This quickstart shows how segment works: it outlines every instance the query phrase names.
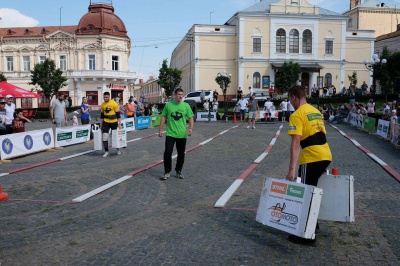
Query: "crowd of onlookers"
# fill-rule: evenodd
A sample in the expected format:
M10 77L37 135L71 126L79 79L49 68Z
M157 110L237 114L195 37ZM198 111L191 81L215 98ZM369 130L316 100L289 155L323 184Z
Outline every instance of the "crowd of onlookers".
M155 115L159 113L158 106L157 104L150 105L148 102L146 102L144 97L140 97L138 101L135 96L131 96L128 100L128 102L124 103L123 99L121 99L117 96L114 100L119 104L119 108L121 116L122 119L134 117Z
M379 110L379 116L377 113L376 104L373 99L369 99L368 103L364 104L358 102L350 103L346 103L334 109L332 102L328 105L324 104L320 112L324 115L324 117L329 119L329 122L340 121L341 118L347 117L350 112L358 114L364 116L372 117L377 119L381 119L389 121L395 121L400 124L400 93L397 100L389 102L384 102Z
M32 123L29 119L24 116L22 110L17 110L14 103L14 99L12 95L6 95L6 97L0 100L0 135L24 132L25 130L25 122Z
M368 86L365 81L364 81L362 85L358 89L353 85L350 84L348 87L344 86L339 90L336 89L335 85L331 85L326 87L321 88L322 92L322 97L331 97L350 96L350 97L358 95L369 95L373 96L376 94L376 90L374 85L371 85L368 90ZM314 99L320 96L320 90L314 83L314 85L311 89L311 95Z

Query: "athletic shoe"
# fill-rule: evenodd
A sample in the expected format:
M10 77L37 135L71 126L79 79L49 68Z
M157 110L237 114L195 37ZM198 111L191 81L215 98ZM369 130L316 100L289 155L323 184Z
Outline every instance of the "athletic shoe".
M103 158L108 157L110 156L108 151L106 151L102 157L105 157Z
M314 239L307 239L299 237L295 235L289 235L288 240L293 243L307 246L311 246L315 247L316 245L316 238Z
M161 180L167 180L170 176L170 174L169 173L165 173L161 178Z
M255 126L252 126L252 129L255 129Z
M247 129L251 128L249 127L251 126L247 126Z
M121 155L121 152L119 148L117 151L117 155Z
M176 171L176 177L179 179L183 179L184 177L181 173L180 171Z

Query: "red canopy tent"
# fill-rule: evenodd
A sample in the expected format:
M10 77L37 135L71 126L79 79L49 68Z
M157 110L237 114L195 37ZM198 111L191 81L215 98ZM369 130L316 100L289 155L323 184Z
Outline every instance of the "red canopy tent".
M0 98L5 98L7 94L8 95L12 95L15 98L40 98L40 95L36 93L32 92L11 84L4 81L0 82Z

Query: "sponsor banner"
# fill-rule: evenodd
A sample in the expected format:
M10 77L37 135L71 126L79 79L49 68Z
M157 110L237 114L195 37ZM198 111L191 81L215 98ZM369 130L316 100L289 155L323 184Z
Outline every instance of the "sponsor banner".
M376 133L382 137L384 138L388 138L389 128L390 123L391 122L380 119L378 121L378 125Z
M209 113L207 112L197 112L196 118L196 122L199 121L204 121L208 122L209 120L208 115L209 117ZM216 116L216 112L210 112L210 116L211 116L210 120L213 121L217 121Z
M55 147L59 147L71 145L88 141L90 140L90 134L91 126L92 125L88 124L87 125L83 125L68 127L59 128L55 128Z
M151 126L153 127L158 126L160 125L161 117L163 116L159 115L154 115L152 116L151 117Z
M151 125L151 117L149 116L138 116L140 117L136 117L136 129L138 130L146 128L149 128Z
M121 121L121 125L122 129L124 129L127 131L125 132L130 132L135 130L135 120L132 116L132 118L128 118L124 119Z
M12 134L0 136L1 150L1 154L0 152L1 159L6 159L36 152L47 149L54 148L54 136L52 127L47 129L25 132Z
M314 238L315 224L317 220L320 204L322 189L300 183L278 179L268 178L265 183L261 195L256 218L257 221L263 224L301 237L310 238ZM312 198L317 196L318 200L315 200L318 204L311 205ZM314 222L314 227L311 226Z
M362 127L363 127L363 121L364 123L363 116L355 113L350 113L350 119L349 123L355 126Z
M367 117L362 117L364 118L363 123L363 125L364 129L365 129L370 132L376 132L376 130L375 126L376 120L375 118Z

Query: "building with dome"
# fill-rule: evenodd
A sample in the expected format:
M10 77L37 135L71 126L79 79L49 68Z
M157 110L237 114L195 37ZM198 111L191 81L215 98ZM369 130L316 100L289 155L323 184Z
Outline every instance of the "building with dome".
M57 67L61 69L67 78L67 86L59 90L73 99L73 105L80 105L82 97L87 97L90 105L99 105L102 101L102 94L108 90L113 98L118 95L124 99L129 98L129 86L135 84L136 74L128 70L128 63L131 47L131 42L123 21L115 13L112 5L90 1L88 12L84 14L77 25L63 26L0 28L0 70L6 77L8 82L28 90L37 89L30 85L30 72L36 64L42 62L47 58L54 60ZM17 107L27 108L32 107L49 107L49 102L43 97L38 100L26 99L17 100Z
M356 71L360 85L364 80L370 85L372 81L369 70L365 68L363 61L371 57L374 50L374 30L347 30L347 22L350 17L316 6L312 5L305 0L262 0L257 3L243 10L237 12L222 25L196 24L191 27L186 35L176 47L171 56L171 67L182 69L182 78L181 87L186 92L201 90L212 90L217 89L222 100L222 92L215 80L217 74L225 72L232 75L231 83L227 90L228 100L236 97L237 90L240 86L245 94L249 93L249 87L268 95L268 88L274 84L276 75L285 61L292 61L300 65L302 71L297 82L306 88L309 95L314 84L319 88L334 85L339 93L341 88L350 86L348 76ZM282 93L285 88L274 88Z

